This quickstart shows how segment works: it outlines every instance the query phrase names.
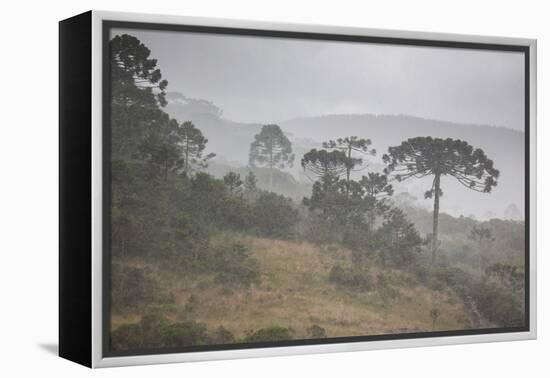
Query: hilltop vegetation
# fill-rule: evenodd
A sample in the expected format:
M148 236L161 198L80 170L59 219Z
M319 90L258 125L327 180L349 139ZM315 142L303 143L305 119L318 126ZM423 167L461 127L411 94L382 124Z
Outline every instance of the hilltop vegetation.
M441 208L446 212L456 215L474 215L478 219L487 220L496 217L518 220L523 219L524 161L524 149L525 137L523 132L489 125L469 125L402 115L343 114L301 118L283 121L279 124L293 144L293 149L296 156L301 156L312 148L319 147L319 141L336 139L344 135L367 135L374 143L377 150L382 152L406 139L421 135L443 138L455 138L469 141L473 145L483 149L501 167L506 167L499 179L499 188L490 197L484 198L480 208L479 197L450 182L446 191L447 197ZM261 129L263 125L256 123L239 123L224 118L216 107L206 110L202 102L189 101L181 102L179 94L172 92L167 94L168 105L164 108L168 114L180 122L190 120L197 124L209 139L209 149L218 153L214 163L230 165L234 170L243 167L248 163L248 150L238 146L246 146ZM312 184L303 175L299 163L285 170L296 178L299 184ZM406 187L402 188L397 184L395 189L403 189L420 198L423 196L423 186L408 182ZM380 172L384 167L380 159L370 159L369 169ZM282 187L290 197L294 195L287 187ZM513 212L506 212L510 206L516 207Z
M258 272L257 279L244 286L238 277L220 284L217 273L182 274L176 270L159 264L152 267L149 261L130 259L124 262L136 269L151 268L148 275L164 294L156 296L160 301L141 302L142 310L131 309L117 313L113 319L115 329L125 324L137 324L152 311L163 315L167 322L187 322L192 321L203 324L207 330L214 331L221 325L237 340L244 340L254 332L276 326L288 329L292 338L312 338L310 328L321 330L325 336L349 336L404 332L432 331L432 321L429 312L436 304L442 313L436 323L435 330L467 329L472 327L471 313L453 290L434 290L422 284L413 273L392 269L383 269L375 264L370 265L363 278L368 284L351 288L347 282L333 281L335 266L347 271L352 268L351 251L335 245L321 246L313 243L276 240L232 234L224 234L217 237L213 244L238 243L250 251ZM257 336L258 341L265 341L271 338ZM114 332L115 343L122 343L116 340L120 333ZM169 305L161 298L170 298Z
M522 326L524 310L523 222L493 220L484 223L439 213L439 199L445 187L439 177L455 178L468 189L489 197L500 174L483 150L471 147L466 141L425 137L412 138L388 149L385 172L367 171L369 159L379 154L369 138L353 135L328 140L304 153L298 151L278 124L263 125L242 148L248 151L248 166L223 171L212 163L218 151L212 150L200 124L173 119L165 112L167 84L146 46L128 34L111 40L111 78L113 82L111 116L112 140L111 183L111 350L130 351L155 348L429 331ZM433 184L426 188L426 197L434 200L433 213L396 201L393 184L418 177L433 176ZM279 188L292 186L291 176L281 170L298 164L312 181L311 186L294 186L292 199ZM222 113L210 103L201 103L216 118ZM208 173L209 166L218 169L217 177Z

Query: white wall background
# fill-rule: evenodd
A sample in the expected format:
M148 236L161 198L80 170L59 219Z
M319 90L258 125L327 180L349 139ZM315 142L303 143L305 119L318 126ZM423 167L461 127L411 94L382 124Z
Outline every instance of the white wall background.
M125 376L138 377L274 377L297 376L332 377L347 374L355 376L470 377L497 376L501 377L548 376L550 344L548 288L550 284L545 255L549 240L547 225L548 203L543 196L543 188L550 188L547 167L550 160L548 145L550 136L547 128L550 79L545 70L548 66L550 50L545 49L550 40L549 12L545 1L441 0L362 1L234 0L183 0L167 2L137 0L55 1L17 1L5 1L2 6L0 28L0 97L0 227L0 375L5 377L32 376L76 377L95 375L103 377ZM55 356L57 337L57 179L57 79L58 65L57 21L89 9L98 9L335 25L442 32L527 37L539 39L539 89L538 93L539 119L539 250L539 340L532 341L350 353L109 369L93 372Z

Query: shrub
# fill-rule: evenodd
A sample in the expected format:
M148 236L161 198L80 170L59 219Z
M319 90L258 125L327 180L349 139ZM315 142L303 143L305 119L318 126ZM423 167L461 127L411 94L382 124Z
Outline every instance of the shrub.
M349 268L343 268L340 264L333 266L329 274L329 281L335 284L343 286L352 289L356 290L365 291L370 290L372 285L369 280L365 271L361 270L357 270Z
M122 311L143 306L151 303L155 300L155 296L158 292L158 284L152 277L149 269L145 268L129 266L121 264L113 263L111 269L111 285L112 305L114 310Z
M154 348L162 346L162 336L163 329L167 326L168 322L159 309L154 309L146 312L142 317L140 322L140 326L142 335L143 346L149 348Z
M210 337L210 340L212 344L230 344L235 342L235 339L232 333L224 327L223 326L219 326L212 334Z
M390 300L395 299L400 295L399 291L393 286L389 276L383 273L379 273L377 277L377 289L380 296L385 303Z
M223 246L216 249L214 254L213 269L218 272L215 278L216 283L233 286L248 286L259 281L259 273L257 260L251 257L247 247L240 243L234 243L228 246Z
M348 227L344 232L342 243L353 251L361 252L361 254L366 254L367 251L376 248L376 235L366 229Z
M308 336L311 338L317 339L322 338L326 338L327 336L326 332L324 328L319 326L315 324L313 325L307 329Z
M208 342L207 329L205 325L192 321L185 321L187 322L175 323L163 327L163 332L162 339L164 347L178 347L200 345L207 344Z
M428 280L429 287L439 290L446 288L453 290L462 296L467 295L471 291L472 281L472 277L462 270L458 268L450 267L440 267L435 269L431 272L431 276Z
M379 246L380 257L384 266L388 262L397 267L402 268L407 267L414 263L421 249L420 248L423 242L413 223L410 222L402 210L393 207L386 215L385 220L382 225L377 231L377 242Z
M305 239L318 244L326 244L339 241L341 235L339 228L335 227L321 216L313 212L309 212L304 218L302 224L303 236Z
M142 336L141 327L137 324L124 324L112 331L110 337L111 349L118 351L129 350L133 350L140 349L142 345Z
M224 210L221 218L217 222L220 228L240 231L249 229L251 225L251 206L243 197L226 197L221 204Z
M524 307L522 301L509 290L499 287L492 282L482 281L476 288L474 292L474 298L479 310L489 321L493 322L502 327L511 327L524 325Z
M293 329L279 326L276 325L265 328L260 329L250 334L245 338L244 342L256 342L275 341L292 340Z
M187 302L184 307L184 311L189 313L194 312L198 303L198 300L196 296L192 294L188 299Z
M278 238L288 238L294 236L295 232L295 228L298 221L298 212L294 207L291 200L280 195L270 192L262 192L253 205L252 210L253 227L258 234L262 236Z

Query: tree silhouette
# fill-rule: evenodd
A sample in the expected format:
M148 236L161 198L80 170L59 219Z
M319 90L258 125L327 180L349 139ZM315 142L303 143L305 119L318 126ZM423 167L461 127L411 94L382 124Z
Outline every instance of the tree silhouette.
M517 266L513 266L508 264L503 264L497 263L485 269L485 274L490 277L493 276L497 278L500 285L509 289L515 290L522 286L522 283L524 278L524 274Z
M346 171L346 156L344 152L338 150L332 151L312 149L304 155L301 161L301 165L304 171L308 171L315 175L317 179L323 183L323 185L327 185L331 182L337 181Z
M114 37L110 42L111 75L120 83L129 83L134 84L141 89L145 89L145 93L152 93L157 89L156 98L161 106L166 106L165 94L165 90L168 84L167 80L162 80L161 70L156 68L157 60L149 58L150 54L150 50L135 37L124 33L123 35Z
M491 233L490 229L480 226L474 226L471 231L469 236L470 240L473 240L478 242L481 243L484 239L489 240L494 240Z
M428 137L415 137L402 142L399 146L389 147L388 153L382 157L387 166L385 174L393 173L398 181L402 181L412 177L421 178L429 175L434 176L430 190L426 191L425 198L434 198L432 246L432 263L435 263L435 259L437 247L439 204L440 197L443 193L441 189L441 176L453 176L459 183L472 190L488 194L496 185L499 172L493 165L493 161L489 159L481 149L475 149L465 141L454 139L444 139Z
M383 267L389 258L394 265L400 267L410 265L415 259L415 254L419 253L422 240L415 227L407 218L404 212L398 208L391 208L388 212L382 225L377 231L379 242L381 247L379 252Z
M369 172L367 175L363 175L358 185L363 193L363 198L367 203L367 225L370 231L373 228L377 214L383 214L388 207L383 198L389 196L393 195L394 191L393 186L389 184L387 175L373 172Z
M178 144L179 138L176 133L177 127L177 121L171 120L162 125L159 125L151 131L143 139L138 148L137 156L149 162L150 165L156 168L156 170L161 172L165 182L168 178L168 173L172 170L180 168L182 164L181 154L182 154L181 148Z
M199 168L207 168L207 161L215 156L213 152L203 157L202 154L208 141L199 129L195 127L193 123L189 121L185 121L177 129L177 133L180 138L180 143L182 147L182 151L184 164L183 171L188 174L193 170Z
M272 189L273 181L273 171L275 167L282 169L293 164L294 160L291 143L278 125L271 124L262 126L261 132L254 137L254 141L251 143L249 157L250 166L263 165L269 167L269 188Z
M366 176L364 174L359 182L364 191L366 195L374 198L378 198L386 196L390 196L393 194L394 190L392 185L388 183L388 179L387 175L373 172L369 172Z
M111 82L110 92L111 96L112 153L114 159L124 159L131 158L136 152L138 146L142 139L147 133L162 117L163 113L160 107L166 106L165 92L168 82L162 79L161 71L156 66L158 60L150 58L150 50L135 37L124 34L115 36L109 43L109 55Z
M256 175L250 170L244 180L244 188L247 194L251 195L255 194L258 190L257 183L258 181Z
M309 172L315 176L311 198L304 198L303 203L311 210L321 209L325 220L329 220L333 222L342 220L343 212L345 212L346 204L345 202L346 198L341 195L340 177L346 172L346 154L342 151L336 150L332 151L312 149L304 155L301 161L301 165L305 172Z
M241 180L240 175L234 172L228 172L223 178L224 183L227 187L228 188L230 193L233 194L240 194L242 190L243 181Z
M362 156L370 155L373 156L376 154L376 150L368 148L372 143L370 139L359 138L356 136L349 136L351 137L340 138L322 143L324 148L329 149L338 150L344 152L346 159L345 168L346 166L346 182L349 187L351 173L357 166L361 166L363 162ZM357 170L363 169L361 167Z

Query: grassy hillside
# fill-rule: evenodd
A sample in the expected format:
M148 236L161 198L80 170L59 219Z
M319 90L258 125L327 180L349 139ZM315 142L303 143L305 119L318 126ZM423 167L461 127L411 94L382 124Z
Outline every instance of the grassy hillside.
M293 338L307 338L313 325L324 328L328 337L367 335L424 331L431 331L433 326L430 312L436 303L440 313L435 325L435 330L452 330L470 328L472 323L471 315L461 299L451 291L445 290L435 291L424 286L411 274L398 270L371 265L366 274L373 287L366 291L356 291L333 284L329 279L330 270L334 265L351 266L351 255L349 251L337 246L320 246L307 242L295 242L228 234L218 236L212 243L224 244L237 240L247 246L258 263L260 275L259 283L247 287L233 287L216 283L214 274L180 274L171 265L160 262L153 266L137 258L115 262L137 267L148 267L151 278L159 289L160 297L169 298L169 304L159 304L112 313L113 330L124 324L138 323L144 313L156 307L172 322L193 320L205 324L209 330L222 326L233 334L238 341L256 330L276 326L290 328Z

